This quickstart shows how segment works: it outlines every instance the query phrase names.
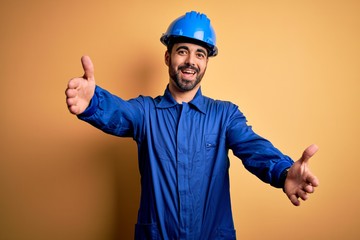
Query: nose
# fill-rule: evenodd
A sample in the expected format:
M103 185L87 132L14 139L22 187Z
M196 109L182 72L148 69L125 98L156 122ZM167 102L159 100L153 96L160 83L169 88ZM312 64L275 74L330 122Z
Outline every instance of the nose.
M188 53L186 60L186 64L188 64L192 66L195 66L195 54L191 53L189 55Z

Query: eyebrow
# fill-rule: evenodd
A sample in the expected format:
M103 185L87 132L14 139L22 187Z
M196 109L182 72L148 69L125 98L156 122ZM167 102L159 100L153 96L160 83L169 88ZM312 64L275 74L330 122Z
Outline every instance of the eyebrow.
M180 47L176 48L176 52L177 51L181 49L185 49L185 50L189 51L189 47L185 46L178 46ZM207 55L207 51L203 50L205 49L199 48L195 51L197 52L200 52L204 54L205 54L206 57Z

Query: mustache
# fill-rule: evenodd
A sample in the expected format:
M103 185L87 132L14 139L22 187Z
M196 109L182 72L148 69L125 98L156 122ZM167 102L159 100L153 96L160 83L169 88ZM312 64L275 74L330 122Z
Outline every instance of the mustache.
M189 64L185 64L180 66L179 65L178 70L182 71L180 70L187 69L191 69L195 71L197 73L199 73L200 69L197 68Z

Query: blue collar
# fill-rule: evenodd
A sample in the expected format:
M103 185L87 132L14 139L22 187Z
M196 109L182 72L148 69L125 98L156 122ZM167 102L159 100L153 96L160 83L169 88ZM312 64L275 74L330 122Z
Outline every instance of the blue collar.
M174 99L171 94L170 90L168 85L165 90L164 94L159 100L156 104L156 107L159 108L170 108L175 106L178 104ZM203 96L201 91L201 87L200 87L193 99L188 103L189 105L194 107L197 110L205 114L206 114L206 106L205 101L206 97Z

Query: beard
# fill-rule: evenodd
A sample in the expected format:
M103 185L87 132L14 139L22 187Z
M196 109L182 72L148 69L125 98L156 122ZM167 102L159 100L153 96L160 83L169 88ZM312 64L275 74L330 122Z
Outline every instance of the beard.
M185 64L181 65L176 69L171 65L171 61L170 59L169 70L169 75L172 81L175 83L179 90L184 91L184 92L193 90L201 81L205 73L205 68L203 72L200 72L200 69L197 68L188 64ZM193 80L188 80L181 77L181 71L184 69L191 69L195 71L196 77L195 81Z

